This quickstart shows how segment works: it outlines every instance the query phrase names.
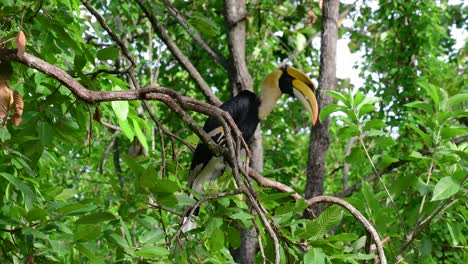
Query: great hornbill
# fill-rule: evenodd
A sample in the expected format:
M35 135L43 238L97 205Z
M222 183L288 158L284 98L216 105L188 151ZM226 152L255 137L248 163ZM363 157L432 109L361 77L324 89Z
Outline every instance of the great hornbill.
M315 87L311 80L302 72L290 66L286 66L271 73L263 80L262 88L259 98L251 91L244 90L234 97L219 107L230 114L242 134L244 140L248 143L252 137L260 120L264 119L273 109L280 96L284 93L299 99L312 117L312 123L315 124L318 116L318 107L315 95ZM191 164L188 181L189 187L198 193L203 193L203 189L205 184L210 182L221 176L226 168L223 156L214 156L206 144L200 142L197 146ZM220 121L216 118L210 116L207 120L203 128L213 140L217 144L225 144L224 130ZM195 228L195 223L184 218L183 231L188 231ZM198 207L194 214L198 215Z

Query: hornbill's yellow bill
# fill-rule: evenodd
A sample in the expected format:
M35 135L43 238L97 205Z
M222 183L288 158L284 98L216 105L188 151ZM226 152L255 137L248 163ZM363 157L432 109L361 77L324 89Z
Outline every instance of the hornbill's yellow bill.
M302 72L297 69L290 66L286 66L285 70L290 76L294 78L292 81L293 91L295 97L297 97L307 110L311 116L313 126L317 122L318 116L318 106L314 91L316 90L315 86L309 78Z
M229 113L242 134L244 140L248 143L253 136L260 120L264 119L272 110L283 93L289 94L290 96L297 97L311 115L313 124L317 123L318 111L318 107L315 95L315 87L311 80L302 72L290 66L286 66L274 71L266 76L262 84L262 88L260 96L255 95L253 92L245 90L220 106L221 109ZM210 183L222 175L227 167L223 156L215 156L205 143L200 142L197 146L193 156L188 179L189 187L197 193L203 193L205 184ZM207 119L203 128L213 140L217 144L224 145L226 141L223 125L217 118L211 117ZM186 217L184 217L182 230L186 232L196 227L195 223ZM194 216L198 214L198 210L195 210Z

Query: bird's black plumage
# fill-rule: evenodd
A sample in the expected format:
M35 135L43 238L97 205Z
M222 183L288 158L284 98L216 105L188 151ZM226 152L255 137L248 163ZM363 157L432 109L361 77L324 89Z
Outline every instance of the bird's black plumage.
M249 142L253 135L260 120L259 121L258 113L260 102L259 98L252 91L243 90L236 96L220 106L221 109L229 113L240 130L245 141ZM192 187L196 177L200 172L208 163L213 158L213 154L206 144L201 142L197 145L190 168L189 182L189 186ZM203 128L213 139L218 144L224 144L224 132L215 130L222 128L222 123L217 118L211 117L207 119L207 120ZM225 166L219 167L218 172L214 174L210 180L213 180L223 174Z

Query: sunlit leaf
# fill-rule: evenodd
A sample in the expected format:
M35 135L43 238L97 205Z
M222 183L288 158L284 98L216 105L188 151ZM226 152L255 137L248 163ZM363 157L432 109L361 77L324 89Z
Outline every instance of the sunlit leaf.
M128 115L129 109L129 105L127 101L112 101L111 104L114 111L119 120L124 121L126 120Z
M440 179L437 183L434 189L433 195L431 201L443 200L448 198L452 196L458 192L460 188L460 184L452 179L453 178L448 176Z

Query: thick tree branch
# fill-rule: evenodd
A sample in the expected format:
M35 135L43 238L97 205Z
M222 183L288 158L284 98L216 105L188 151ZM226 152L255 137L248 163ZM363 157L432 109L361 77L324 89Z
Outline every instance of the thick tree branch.
M239 173L246 175L250 171L254 176L253 178L263 186L270 187L291 193L293 197L299 199L300 195L294 193L292 189L282 184L271 180L265 179L258 174L252 173L252 169L243 169L244 165L239 158L241 147L247 148L238 129L229 114L212 105L187 97L181 95L173 90L161 87L152 87L135 90L115 91L93 91L87 89L74 79L66 72L59 68L31 55L26 53L21 58L16 55L16 50L10 49L0 49L0 59L20 62L53 77L62 83L69 89L81 100L88 103L93 103L120 100L156 100L164 103L183 120L187 123L190 127L215 154L222 154L233 170L234 177L238 186L237 192L244 194L255 211L259 216L275 244L275 263L279 263L279 242L276 234L277 230L274 230L272 225L266 216L266 211L259 203L254 190L250 188L251 184L244 185ZM226 135L228 148L216 145L202 128L187 114L186 110L191 111L196 111L207 115L219 118L223 125ZM317 202L328 202L320 200L310 200L311 205ZM376 239L376 244L380 241Z
M174 17L179 23L189 34L213 59L227 69L228 67L228 63L226 59L220 54L209 46L199 33L188 23L179 10L178 10L167 0L162 0L162 1L168 10L170 15Z
M101 102L121 100L155 100L163 102L167 105L186 122L190 125L194 132L202 138L211 148L212 146L216 153L222 153L222 148L216 145L211 139L181 107L178 103L183 103L186 110L198 111L205 114L210 115L217 114L229 119L229 124L235 126L233 120L227 113L212 105L195 100L191 98L182 96L173 90L161 87L154 87L135 90L111 91L95 91L89 90L83 86L76 80L63 70L40 59L26 52L22 58L17 57L15 49L0 49L0 59L12 61L17 61L46 74L54 78L63 84L76 96L83 101L91 104Z
M169 36L164 28L160 23L156 16L149 11L145 5L143 0L136 0L141 9L145 14L150 21L157 34L166 45L177 60L187 71L192 78L197 84L206 98L207 98L210 103L217 106L221 105L221 101L215 96L208 85L198 71L172 40Z

